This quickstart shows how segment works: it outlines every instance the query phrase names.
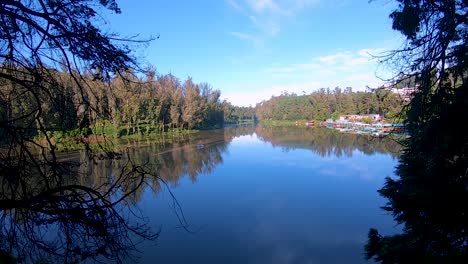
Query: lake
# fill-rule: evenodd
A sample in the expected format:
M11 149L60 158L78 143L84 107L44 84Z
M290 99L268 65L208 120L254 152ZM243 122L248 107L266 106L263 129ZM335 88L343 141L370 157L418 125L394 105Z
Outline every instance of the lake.
M363 247L366 241L369 228L373 227L385 234L396 232L398 228L390 215L379 208L385 204L385 200L378 195L377 190L382 187L385 177L394 175L394 168L398 161L399 145L390 139L380 139L357 135L343 134L324 128L270 128L258 126L202 132L192 135L177 143L140 143L132 145L134 157L157 162L160 168L160 176L168 185L155 181L135 193L130 199L152 229L162 230L156 243L142 243L138 248L142 253L140 263L324 263L365 263ZM172 193L181 207L174 205Z

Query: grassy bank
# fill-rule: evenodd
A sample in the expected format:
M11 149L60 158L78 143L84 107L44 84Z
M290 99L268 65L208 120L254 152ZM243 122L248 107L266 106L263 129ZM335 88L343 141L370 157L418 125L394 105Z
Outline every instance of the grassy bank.
M166 128L162 129L151 125L144 124L137 127L119 126L120 127L108 124L99 124L90 128L77 129L62 131L54 131L48 132L49 139L54 145L57 151L62 152L80 150L85 149L88 145L91 149L102 150L103 146L116 146L119 140L138 140L143 139L155 141L162 140L179 139L180 137L199 132L199 130L179 129L181 128L171 129ZM46 145L46 140L45 136L37 136L34 140L42 145Z

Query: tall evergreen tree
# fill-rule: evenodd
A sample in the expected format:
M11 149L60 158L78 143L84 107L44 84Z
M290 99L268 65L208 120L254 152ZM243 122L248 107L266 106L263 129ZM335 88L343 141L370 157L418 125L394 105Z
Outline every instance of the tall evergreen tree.
M468 26L468 2L460 0L398 0L399 6L390 16L393 21L393 28L401 32L407 39L406 47L393 53L389 59L401 66L400 70L403 74L397 77L404 80L416 79L417 92L408 107L406 123L411 137L403 142L404 148L396 172L398 179L387 178L383 188L379 192L389 200L384 209L392 213L396 221L403 226L403 233L395 235L381 236L376 229L371 229L366 249L367 258L373 258L384 263L462 263L468 259L468 161L468 133L466 133L468 98Z

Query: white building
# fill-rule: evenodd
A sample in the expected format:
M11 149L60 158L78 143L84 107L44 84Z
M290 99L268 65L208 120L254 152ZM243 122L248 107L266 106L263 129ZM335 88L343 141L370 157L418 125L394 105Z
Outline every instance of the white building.
M339 120L341 121L358 122L362 121L364 119L368 119L372 121L373 122L379 122L383 120L383 117L378 114L368 114L366 115L348 115L340 116Z
M411 100L416 92L417 92L417 87L404 87L402 88L393 88L390 90L394 93L398 94L403 101L407 102Z

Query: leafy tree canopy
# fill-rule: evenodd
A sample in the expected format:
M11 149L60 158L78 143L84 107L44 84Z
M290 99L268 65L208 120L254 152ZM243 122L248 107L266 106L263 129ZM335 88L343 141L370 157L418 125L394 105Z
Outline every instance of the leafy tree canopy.
M468 98L467 78L468 74L468 27L468 2L463 0L400 0L398 8L389 16L393 21L393 28L401 32L407 38L406 47L391 53L387 61L392 63L402 72L396 77L405 80L412 78L415 82L418 91L406 109L407 117L406 122L411 137L403 142L404 149L396 171L397 179L388 178L383 188L379 192L389 200L384 209L392 213L396 221L404 226L402 234L382 236L376 229L370 229L368 242L365 249L368 259L373 258L384 263L461 263L468 258L468 173L468 134L466 133Z

